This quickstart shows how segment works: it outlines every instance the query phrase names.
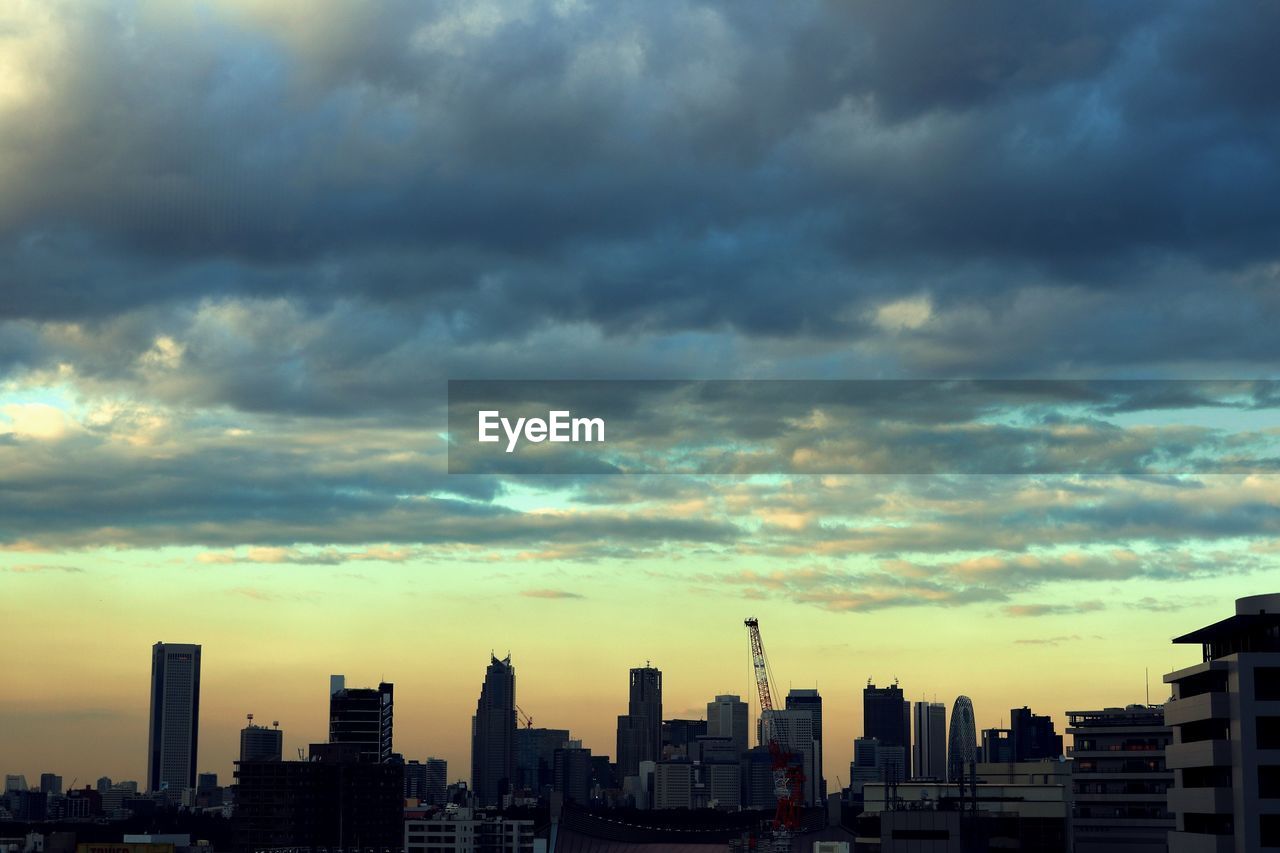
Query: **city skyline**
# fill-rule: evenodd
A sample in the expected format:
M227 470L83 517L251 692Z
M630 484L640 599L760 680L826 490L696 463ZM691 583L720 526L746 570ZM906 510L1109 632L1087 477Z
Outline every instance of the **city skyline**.
M405 759L424 760L430 755L449 761L450 780L467 779L465 768L470 766L470 738L469 719L463 722L465 735L458 733L456 743L450 735L439 731L439 717L426 706L409 706L404 695L422 695L429 690L428 678L415 685L405 678L391 678L398 694L395 751L404 755ZM1006 683L998 674L985 676L1001 687L988 693L971 687L966 688L973 697L978 729L1010 726L1009 714L1013 710L1028 705L1035 713L1051 717L1059 731L1064 731L1067 712L1075 707L1118 707L1145 701L1145 696L1136 696L1136 688L1121 699L1110 700L1102 696L1100 687L1079 688L1075 696L1096 697L1092 702L1082 698L1059 708L1038 697L1055 695L1043 688ZM852 752L853 739L863 735L862 703L865 681L848 687L849 695L841 696L837 685L817 686L823 702L824 726L824 778L844 778ZM621 669L618 678L620 699L601 687L580 693L585 706L603 709L603 720L580 709L569 709L553 719L539 709L535 716L537 726L568 728L572 736L597 755L607 755L616 761L616 716L609 713L612 704L626 710L626 669ZM231 765L236 756L243 719L243 715L230 722L235 732L224 731L223 726L201 717L202 744L209 740L214 746L201 746L198 772L214 772L223 780L231 779ZM304 699L300 706L314 719L310 725L291 725L288 719L280 719L280 727L284 734L284 759L294 759L298 749L306 749L309 744L328 741L329 695L325 688L331 673L320 677L321 687L317 694L318 709ZM37 760L34 767L6 768L5 772L20 772L33 779L43 772L54 772L69 780L77 777L72 768L82 765L89 769L91 776L78 775L81 781L105 775L114 779L145 779L145 773L134 776L123 773L116 775L97 768L88 759L80 758L66 770ZM651 664L662 673L664 691L676 689L679 696L697 696L700 691L696 684L679 684L671 674L689 671L677 663L672 667L665 667L655 660ZM736 692L751 708L751 745L755 744L755 723L758 713L753 680L734 691L717 690L707 694L707 702L727 692ZM696 702L680 710L664 711L664 718L706 718L706 701L699 706ZM578 687L570 680L563 679L534 691L535 695ZM1163 699L1157 673L1152 671L1152 701L1158 704ZM905 701L934 700L934 695L913 698L910 684L901 678ZM955 698L938 691L936 700L947 706L947 726L951 724L951 704ZM97 744L100 734L91 730L69 734L72 743L79 736ZM1006 707L983 701L986 695L1011 697L1012 703ZM530 688L528 676L522 676L516 702L523 705L522 691ZM783 647L770 653L777 660L790 660L792 656ZM35 754L50 744L31 743L26 751ZM221 749L232 733L236 739L234 747L228 751ZM208 646L202 644L203 667L208 668ZM256 711L258 718L274 717L274 712ZM128 766L129 762L120 755L115 766ZM421 722L417 725L403 723L404 717ZM519 658L512 652L512 666L519 666ZM471 673L478 687L481 672ZM362 683L362 677L352 675L352 683ZM746 645L744 641L739 651L746 657ZM1178 615L1174 613L1169 623L1178 623ZM446 707L457 697L446 697ZM204 701L209 702L209 691L206 687ZM216 704L225 707L225 701Z

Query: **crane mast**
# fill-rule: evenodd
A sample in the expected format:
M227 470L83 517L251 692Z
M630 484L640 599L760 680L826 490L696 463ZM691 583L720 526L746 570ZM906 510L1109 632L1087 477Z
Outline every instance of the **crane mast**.
M762 739L766 740L771 759L777 807L773 822L773 845L776 850L790 850L790 833L799 827L804 775L802 770L794 765L791 754L783 749L777 738L777 733L772 716L773 706L770 673L757 618L751 617L743 621L749 633L750 647L762 719L761 730Z

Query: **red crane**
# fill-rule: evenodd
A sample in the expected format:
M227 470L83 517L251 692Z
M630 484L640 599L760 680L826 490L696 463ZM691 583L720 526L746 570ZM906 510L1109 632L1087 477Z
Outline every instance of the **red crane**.
M770 670L761 637L758 620L752 617L743 621L748 630L752 659L759 698L762 722L761 738L766 739L771 758L777 806L773 823L775 845L776 849L789 849L789 834L800 826L800 813L803 802L804 771L793 763L792 754L784 750L778 740L773 721L765 712L773 712Z

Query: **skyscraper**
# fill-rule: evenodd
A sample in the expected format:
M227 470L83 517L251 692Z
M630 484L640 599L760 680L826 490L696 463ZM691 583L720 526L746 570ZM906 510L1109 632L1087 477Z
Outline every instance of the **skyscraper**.
M910 743L910 706L897 682L887 687L879 688L869 681L863 692L864 720L864 737L878 739L883 747L899 746L909 751Z
M647 665L639 668L631 668L630 676L628 714L618 716L617 741L617 757L620 776L633 776L638 774L641 761L658 761L662 756L662 673L656 668Z
M331 676L329 744L356 744L359 748L359 761L367 763L386 763L393 755L393 735L394 685L383 681L376 688L346 688L343 676Z
M477 704L477 710L472 722L472 788L480 804L484 806L501 805L503 796L511 790L515 780L515 742L516 738L515 687L515 673L509 654L501 661L492 655Z
M1015 761L1032 761L1060 757L1063 753L1063 737L1057 734L1051 717L1033 714L1029 708L1025 706L1019 709L1012 709L1010 713L1012 737Z
M822 699L817 689L792 688L785 699L785 709L800 711L809 713L813 724L814 750L815 794L817 803L825 801L826 791L825 780L822 776L823 761L822 710Z
M729 737L733 740L735 751L739 755L748 749L748 738L749 714L748 706L738 695L717 695L713 701L707 704L707 732L708 736Z
M201 646L193 644L168 644L158 641L153 647L152 658L148 764L148 789L154 792L171 790L176 793L195 787L198 743Z
M253 715L248 715L248 725L240 731L240 761L282 761L282 745L283 733L278 727L270 728L253 724Z
M946 710L944 704L929 702L916 702L914 706L914 725L915 731L912 755L912 776L918 779L928 778L945 781L947 769L946 752L947 747L946 724Z
M760 717L761 743L768 743L770 738L775 739L783 751L799 757L804 777L802 793L805 805L817 805L821 798L821 773L817 762L820 742L816 738L813 716L809 709L787 709L762 712Z
M948 741L948 781L955 781L966 777L970 763L976 761L977 743L976 724L972 702L967 696L961 695L955 701L952 711Z

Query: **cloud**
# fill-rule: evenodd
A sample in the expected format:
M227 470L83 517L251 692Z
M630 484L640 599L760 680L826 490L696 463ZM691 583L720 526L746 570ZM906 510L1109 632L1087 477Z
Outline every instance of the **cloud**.
M1034 617L1064 615L1075 615L1105 610L1106 606L1102 601L1094 600L1074 603L1032 604L1007 605L1003 608L1004 614L1014 617Z
M521 590L520 595L525 597L545 599L561 600L570 599L581 599L585 596L575 592L557 589L541 588Z

